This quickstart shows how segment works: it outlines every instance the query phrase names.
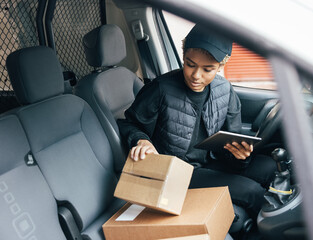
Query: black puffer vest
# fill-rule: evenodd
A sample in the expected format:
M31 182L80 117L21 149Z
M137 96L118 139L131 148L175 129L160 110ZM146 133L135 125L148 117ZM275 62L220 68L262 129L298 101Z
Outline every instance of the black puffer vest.
M178 79L176 73L175 75L160 79L159 83L161 98L158 120L152 137L152 141L159 152L171 155L175 152L175 155L183 159L189 147L196 121L196 107L187 96L186 91L186 86L182 79L184 79L181 75ZM224 78L218 75L215 78L210 84L210 95L208 100L204 105L202 112L202 117L207 131L208 137L220 130L224 123L227 115L230 93L230 83Z

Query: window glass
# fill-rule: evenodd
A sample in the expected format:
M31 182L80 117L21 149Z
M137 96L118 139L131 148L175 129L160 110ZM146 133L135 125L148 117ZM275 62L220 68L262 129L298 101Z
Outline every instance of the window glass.
M234 42L233 47L232 55L229 60L225 66L224 71L219 73L224 76L234 85L252 88L267 89L276 89L276 84L273 77L271 66L267 60L259 55L243 47ZM163 12L163 13L174 43L181 60L183 62L182 49L182 41L195 24L191 22L167 12Z

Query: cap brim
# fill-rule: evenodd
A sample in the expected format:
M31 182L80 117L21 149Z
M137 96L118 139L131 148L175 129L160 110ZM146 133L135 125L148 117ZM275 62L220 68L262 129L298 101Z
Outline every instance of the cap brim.
M200 48L205 50L212 55L217 62L222 62L227 54L219 49L213 45L209 43L204 41L198 40L193 39L192 41L188 41L188 39L186 39L185 46L186 50L188 48Z

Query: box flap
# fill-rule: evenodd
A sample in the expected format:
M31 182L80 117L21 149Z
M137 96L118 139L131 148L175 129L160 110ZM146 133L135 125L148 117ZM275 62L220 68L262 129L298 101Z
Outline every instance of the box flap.
M138 176L148 177L149 178L161 180L165 180L168 172L169 167L172 161L183 161L176 157L167 155L157 154L148 154L144 160L140 160L136 161L133 160L128 156L123 169L123 172Z
M159 197L163 188L164 182L159 180L153 179L149 179L140 177L125 173L122 173L119 180L114 193L114 196L130 202L135 203L146 206L157 206Z

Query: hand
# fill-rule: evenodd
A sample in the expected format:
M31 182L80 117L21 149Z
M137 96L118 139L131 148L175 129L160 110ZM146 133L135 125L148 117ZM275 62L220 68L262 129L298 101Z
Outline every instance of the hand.
M140 158L141 160L144 159L146 154L155 153L153 154L158 154L157 150L155 148L151 142L147 140L140 140L137 142L137 146L136 146L131 149L130 156L134 161L136 161Z
M244 141L240 143L234 142L231 144L226 144L224 147L224 149L226 149L232 153L235 157L237 159L244 160L248 157L250 156L253 151L253 145L250 145Z

